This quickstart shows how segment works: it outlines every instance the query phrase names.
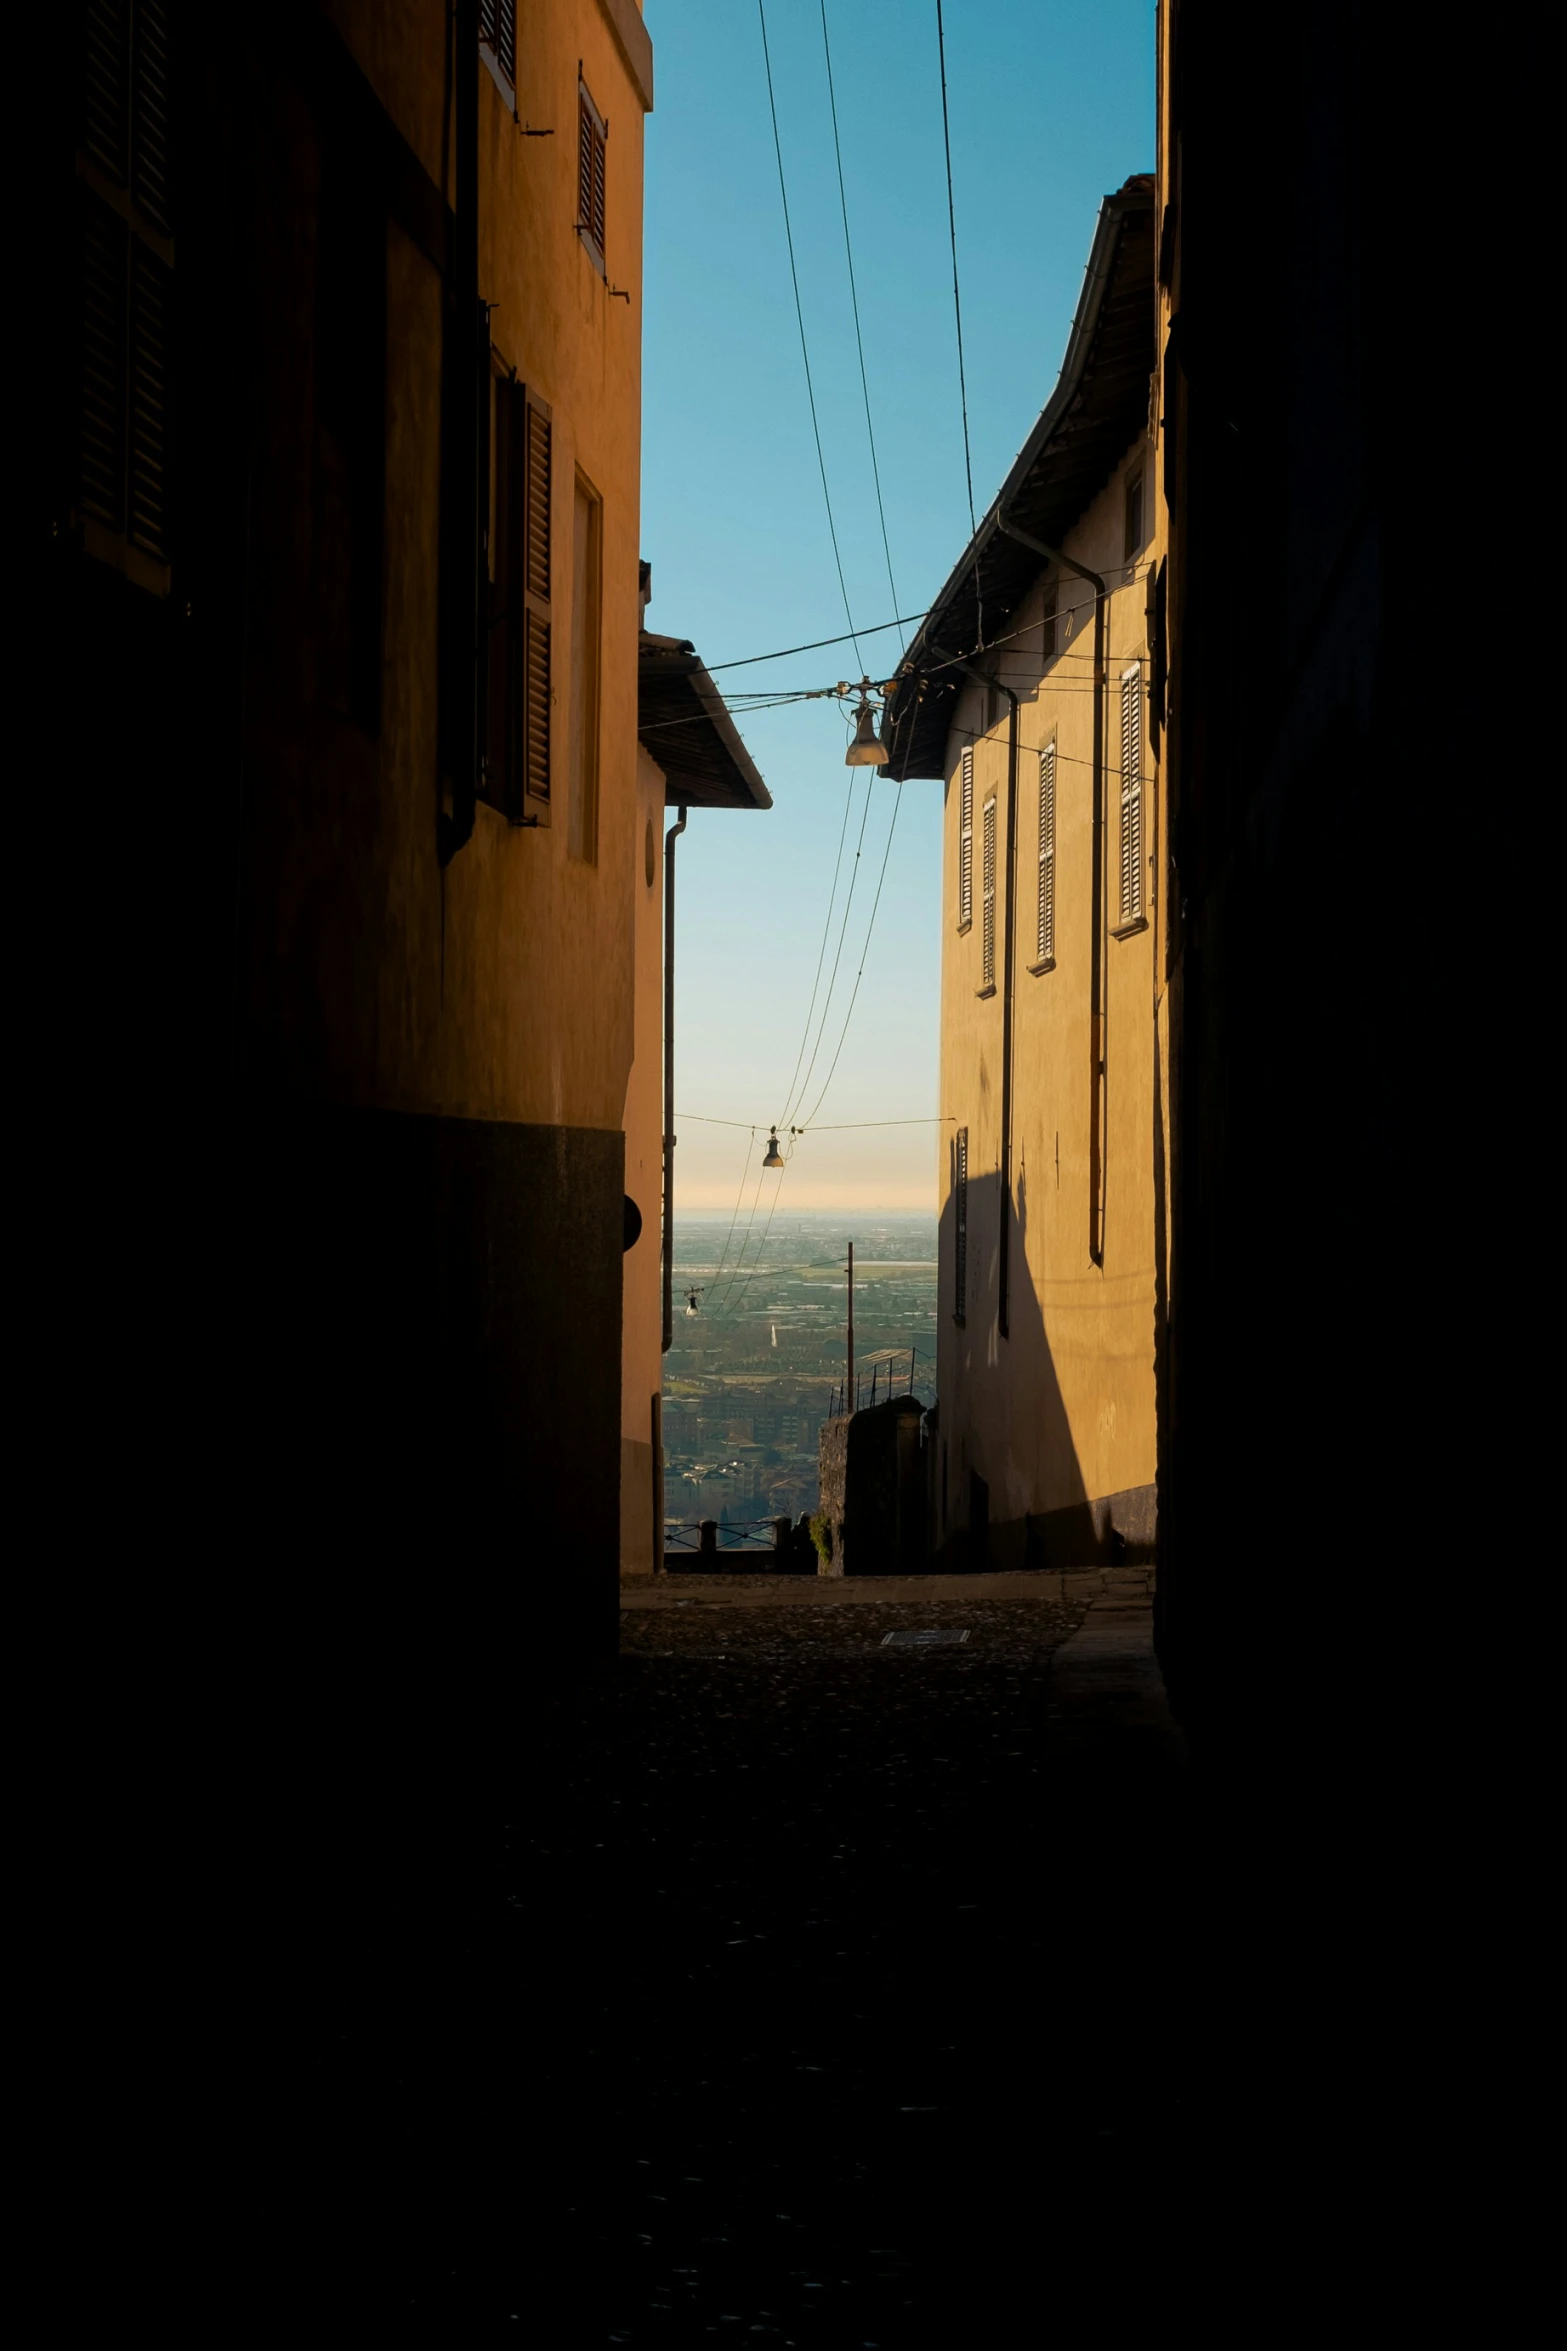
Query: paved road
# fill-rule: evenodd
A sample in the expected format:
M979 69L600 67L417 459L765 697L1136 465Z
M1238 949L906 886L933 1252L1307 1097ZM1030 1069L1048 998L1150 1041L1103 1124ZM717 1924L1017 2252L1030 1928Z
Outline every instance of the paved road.
M399 2249L408 2315L451 2339L682 2345L721 2340L816 2346L1025 2341L1044 2302L1059 2315L1095 2228L1124 2272L1166 2190L1184 2087L1156 2048L1155 1999L1180 1936L1187 1770L1152 1667L1144 1578L1132 1575L1066 1599L725 1606L718 1594L626 1613L622 1656L555 1690L537 1715L537 1744L516 1792L500 1906L504 1916L455 2031L468 2114L433 2167L425 2127L408 2157L427 2179L431 2235ZM885 1633L967 1632L963 1642L905 1645Z

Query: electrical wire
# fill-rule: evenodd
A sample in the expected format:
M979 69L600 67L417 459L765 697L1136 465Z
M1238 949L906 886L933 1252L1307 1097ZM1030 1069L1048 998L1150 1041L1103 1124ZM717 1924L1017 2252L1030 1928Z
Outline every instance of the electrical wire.
M968 417L957 254L943 21L941 0L936 0L936 13L950 242L967 494L971 541L977 531L974 508L969 422ZM980 600L979 561L976 551L974 576L979 633L983 640L982 604Z
M875 896L853 988L845 1015L844 1023L828 1074L812 1112L803 1123L807 1130L831 1085L846 1039L873 933L892 843L902 798L900 793L895 800Z
M851 640L855 643L856 657L864 664L857 638L841 558L826 473L805 332L788 204L765 20L765 0L757 0L770 111L791 276L812 423L830 535Z
M831 921L847 827L852 806L855 774L851 771L827 911L810 1000L795 1065L789 1083L786 1100L793 1101L795 1081L798 1076L815 1011L820 978Z
M808 1134L933 1123L954 1123L952 1114L933 1114L923 1117L857 1122L846 1122L808 1127L796 1127L790 1130L797 1138ZM705 1115L677 1112L677 1118L685 1122L712 1124L755 1132L759 1129L755 1123L717 1118Z
M824 649L845 642L857 642L857 638L902 628L928 617L928 611L906 616L900 616L888 622L860 628L855 636L843 635L812 641L774 652L725 662L703 664L709 675L739 666L750 666L772 660L788 658L806 651Z
M750 1137L729 1230L718 1265L711 1278L715 1286L723 1273L739 1215L740 1203L743 1197L757 1130L754 1124L750 1127Z
M857 351L874 485L891 598L895 603L899 600L894 579L871 413L845 190L825 0L819 0L835 156Z
M788 1103L779 1124L783 1125L790 1120L809 1087L816 1064L829 1015L856 885L869 811L876 779L873 771L869 778L856 850L847 893L832 972L811 1057L799 1086L798 1095Z

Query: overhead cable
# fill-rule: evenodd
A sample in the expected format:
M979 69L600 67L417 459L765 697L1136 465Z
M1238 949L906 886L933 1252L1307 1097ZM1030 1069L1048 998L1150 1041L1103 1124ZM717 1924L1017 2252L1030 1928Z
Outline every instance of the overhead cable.
M851 641L860 655L841 558L826 473L805 332L788 204L766 29L764 0L757 0L766 77L790 269L812 425L833 552Z
M819 0L834 147L857 351L874 485L890 591L894 602L899 600L894 580L872 420L847 208L825 0Z

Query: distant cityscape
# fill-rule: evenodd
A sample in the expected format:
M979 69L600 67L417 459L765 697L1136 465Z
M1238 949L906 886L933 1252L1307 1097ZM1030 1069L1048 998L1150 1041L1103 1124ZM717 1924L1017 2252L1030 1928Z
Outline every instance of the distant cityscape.
M934 1401L937 1234L933 1215L833 1216L799 1214L747 1239L743 1255L728 1218L679 1220L675 1232L674 1334L664 1376L665 1515L668 1538L692 1540L702 1519L718 1521L721 1542L766 1541L765 1522L818 1509L818 1434L845 1376L846 1243L855 1245L856 1363L861 1400L911 1389L926 1405Z

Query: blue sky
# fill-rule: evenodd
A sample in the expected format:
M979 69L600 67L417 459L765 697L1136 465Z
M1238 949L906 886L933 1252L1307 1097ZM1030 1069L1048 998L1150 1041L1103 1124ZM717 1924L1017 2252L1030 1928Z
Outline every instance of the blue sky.
M766 1123L786 1109L826 927L826 988L863 815L863 842L833 998L804 1106L818 1126L760 1198L798 1210L934 1206L937 1130L932 1124L830 1132L840 1122L926 1118L936 1111L940 785L875 783L842 764L847 731L837 705L826 702L736 716L776 803L765 815L694 812L679 851L676 1211L729 1210L739 1186L749 1137L690 1115ZM658 105L647 126L642 551L654 568L650 628L691 639L711 665L840 633L847 625L826 519L789 276L756 0L649 0ZM858 627L924 608L969 537L953 313L934 0L827 0L844 176L896 604L878 520L849 295L819 0L769 0L767 28L807 341L850 608ZM975 511L982 514L1055 383L1101 196L1154 163L1153 0L945 0L944 16ZM818 687L861 674L852 644L759 667L719 672L725 690ZM862 639L869 675L890 672L901 646L896 631ZM851 777L857 779L831 926L828 898ZM869 944L866 930L885 852L885 878ZM849 992L865 964L846 1032Z

